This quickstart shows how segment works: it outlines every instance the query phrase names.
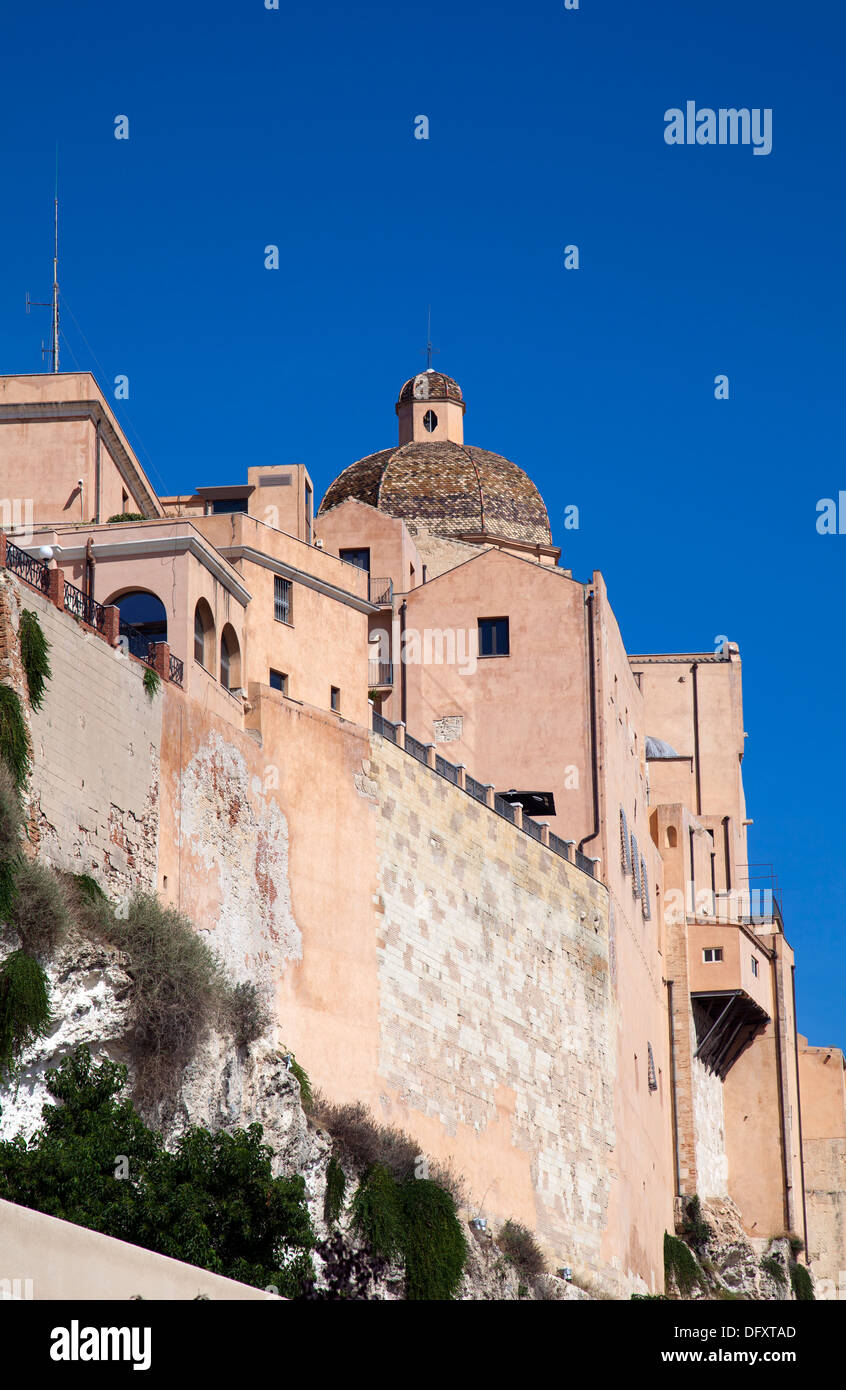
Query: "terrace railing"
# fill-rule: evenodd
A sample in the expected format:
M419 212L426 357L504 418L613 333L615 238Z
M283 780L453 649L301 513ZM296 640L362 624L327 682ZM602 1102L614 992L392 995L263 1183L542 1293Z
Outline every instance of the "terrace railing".
M48 585L49 568L47 564L17 547L11 541L7 540L6 549L6 564L9 569L30 586L42 592L46 592Z
M73 616L102 632L105 628L105 610L103 606L68 581L64 581L64 608Z

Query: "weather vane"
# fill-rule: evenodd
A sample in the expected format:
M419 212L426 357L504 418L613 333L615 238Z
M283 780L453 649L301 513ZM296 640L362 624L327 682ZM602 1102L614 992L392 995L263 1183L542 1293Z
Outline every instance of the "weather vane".
M434 349L431 340L431 306L428 306L427 323L427 344L425 349L427 356L427 370L431 370L432 366L432 360L433 352L439 353L441 349Z

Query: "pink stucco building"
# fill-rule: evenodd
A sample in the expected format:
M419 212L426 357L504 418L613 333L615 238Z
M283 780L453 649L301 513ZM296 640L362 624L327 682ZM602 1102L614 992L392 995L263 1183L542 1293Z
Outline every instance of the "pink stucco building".
M241 955L270 979L280 1024L324 1092L364 1101L416 1134L431 1152L456 1158L501 1214L526 1220L560 1262L575 1257L619 1291L662 1288L662 1241L679 1195L732 1196L752 1237L797 1231L823 1272L846 1267L843 1202L807 1201L806 1153L826 1175L841 1162L845 1122L842 1056L797 1042L792 957L777 896L751 872L742 772L744 734L739 652L627 654L600 571L582 584L562 564L540 492L517 464L465 441L466 403L457 382L432 370L409 379L397 396L397 441L350 464L315 509L312 480L303 465L250 467L246 477L172 498L157 495L91 375L0 378L0 492L31 501L31 525L6 525L5 565L97 636L165 675L155 888L211 930L224 918L224 892L182 830L184 778L220 745L230 745L252 770L251 795L270 798L286 824L285 889L299 946L283 949L276 929ZM263 868L251 885L258 900L281 891ZM472 1008L446 982L475 980ZM805 1087L812 1095L813 1136L803 1125Z

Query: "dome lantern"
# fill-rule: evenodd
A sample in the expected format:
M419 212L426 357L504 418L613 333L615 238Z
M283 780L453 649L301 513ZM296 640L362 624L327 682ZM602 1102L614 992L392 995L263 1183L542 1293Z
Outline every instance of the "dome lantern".
M463 419L465 405L460 386L451 378L429 367L404 383L395 408L399 422L399 445L416 441L463 443Z

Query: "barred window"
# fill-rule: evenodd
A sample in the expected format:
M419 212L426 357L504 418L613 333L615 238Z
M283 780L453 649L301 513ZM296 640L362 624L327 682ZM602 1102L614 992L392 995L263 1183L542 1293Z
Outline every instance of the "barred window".
M651 910L647 872L645 860L643 856L640 857L640 869L642 900L642 913L643 919L647 921L651 919Z
M657 1077L655 1067L653 1051L651 1043L647 1043L648 1053L648 1090L653 1091L658 1089Z
M633 894L635 898L641 898L641 887L639 865L639 854L636 836L632 833L631 838L631 853L633 880Z
M292 623L292 582L276 575L274 581L274 616L277 621L288 623Z
M624 874L628 874L632 872L631 852L629 838L626 815L621 806L620 811L621 861Z

